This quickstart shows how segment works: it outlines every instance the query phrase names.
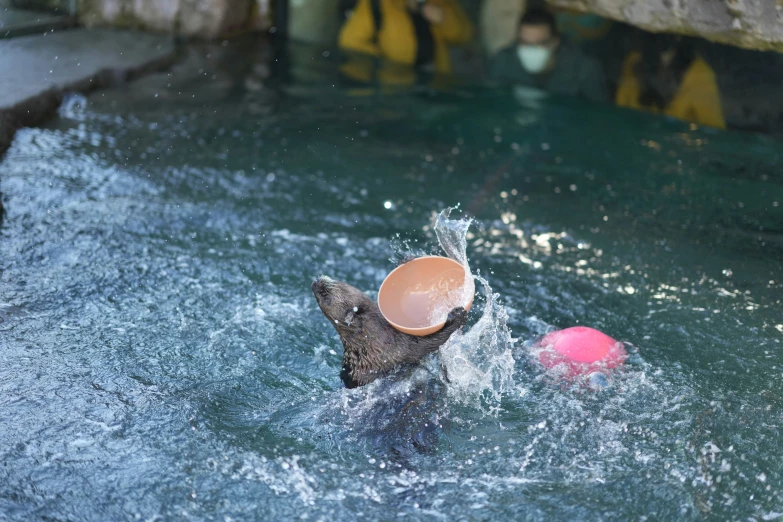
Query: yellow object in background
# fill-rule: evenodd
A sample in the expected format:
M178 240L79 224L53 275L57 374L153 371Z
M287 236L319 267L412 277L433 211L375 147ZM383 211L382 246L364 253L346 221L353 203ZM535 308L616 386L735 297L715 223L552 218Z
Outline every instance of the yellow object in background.
M702 58L697 56L684 74L682 82L674 97L665 109L661 111L656 107L643 106L638 102L641 89L640 83L635 73L636 65L641 61L641 53L632 51L626 58L616 96L617 105L630 108L665 114L672 117L691 122L723 129L726 127L721 104L720 95L714 71Z
M380 86L410 86L415 84L417 80L416 71L411 67L386 60L377 61L372 57L359 54L351 54L339 68L341 74L353 81L364 84L376 83Z
M414 66L417 54L417 44L414 26L407 11L408 0L379 0L382 17L382 26L377 33L369 0L359 0L351 16L342 27L339 37L339 45L342 49L369 54L402 64ZM434 71L441 73L451 72L451 65L447 45L457 45L469 42L473 36L473 26L456 0L430 0L428 2L443 9L443 22L430 25L434 44Z

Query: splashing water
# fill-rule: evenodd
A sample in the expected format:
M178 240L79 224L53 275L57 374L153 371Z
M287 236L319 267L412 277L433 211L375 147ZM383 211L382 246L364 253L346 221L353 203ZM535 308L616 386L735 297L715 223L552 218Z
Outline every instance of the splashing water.
M365 386L350 390L343 390L338 399L321 412L324 423L332 422L337 432L347 428L352 435L347 438L370 443L382 454L392 453L404 457L420 451L426 451L436 446L438 441L437 430L442 427L442 421L448 414L448 408L443 401L443 384L438 377L441 370L436 356L429 356L414 368L402 370L389 378L379 379ZM342 418L335 420L336 408L340 411Z
M440 356L447 378L449 396L461 403L471 404L480 398L490 413L498 410L503 393L511 389L513 382L514 360L510 351L515 342L507 325L508 313L498 301L499 296L493 292L488 282L480 276L471 274L467 256L467 232L472 222L469 218L458 220L448 219L453 208L447 208L437 216L434 229L440 245L449 257L463 265L466 275L465 290L473 289L473 277L482 285L486 301L483 313L474 326L464 333L457 331L440 350Z
M780 312L783 192L780 143L751 134L717 132L603 107L548 101L537 113L542 123L519 127L524 111L510 110L504 94L482 93L464 103L427 96L342 96L330 72L325 86L292 83L270 112L254 91L241 94L238 54L223 51L188 72L150 76L127 88L93 94L85 107L71 101L46 127L20 131L0 164L0 190L9 215L0 228L0 391L1 401L0 519L170 520L337 519L628 520L781 520L783 468L780 462L783 358ZM385 239L402 230L423 241L435 201L470 200L482 226L469 225L470 265L503 299L479 284L469 328L407 374L346 391L339 380L342 346L309 292L310 277L324 271L359 288L378 288L387 273ZM589 325L639 347L599 393L555 378L529 360L523 341L573 325ZM486 398L497 406L489 376L502 374L507 330L498 325L503 311L514 334L514 387L502 390L502 408L487 416ZM458 259L465 221L441 220L442 246ZM448 255L437 245L425 253Z
M342 419L332 426L339 430L340 423L361 439L392 444L393 453L400 454L410 453L413 448L402 446L410 442L418 449L430 447L438 441L434 433L448 413L448 401L443 405L442 390L451 402L479 409L488 414L499 413L502 395L513 388L514 360L510 351L515 342L507 325L508 314L485 279L470 272L467 255L467 232L472 222L469 218L449 219L451 207L438 214L434 229L440 245L445 253L464 267L466 276L464 288L472 290L476 279L483 287L484 308L478 321L466 332L456 331L439 350L439 355L426 358L412 370L402 370L391 378L379 379L366 386L351 390L343 390L340 396L319 413L326 423L335 422L336 409L340 411ZM466 302L462 296L458 302Z
M473 219L467 218L456 220L449 219L451 212L456 208L450 207L437 214L434 229L441 247L448 256L463 265L466 270L466 274L470 274L467 253L467 233Z

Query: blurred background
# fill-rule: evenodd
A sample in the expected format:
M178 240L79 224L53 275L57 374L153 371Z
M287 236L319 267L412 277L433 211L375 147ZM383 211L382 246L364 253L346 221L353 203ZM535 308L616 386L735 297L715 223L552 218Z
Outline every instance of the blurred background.
M699 124L778 134L783 133L783 17L782 2L693 0L671 9L665 0L622 2L615 0L553 0L549 2L515 0L220 0L0 0L0 38L81 25L121 27L175 35L180 40L210 40L237 37L261 37L271 49L263 53L264 59L290 74L288 66L321 60L337 66L341 80L363 86L425 84L439 88L454 82L473 84L495 83L516 88L521 97L529 99L533 90L575 95L658 113ZM558 44L549 50L557 64L538 74L525 70L521 56L536 49L523 50L521 19L532 10L533 27L548 29ZM536 18L536 10L551 13L553 23ZM543 45L530 44L545 54L552 38Z

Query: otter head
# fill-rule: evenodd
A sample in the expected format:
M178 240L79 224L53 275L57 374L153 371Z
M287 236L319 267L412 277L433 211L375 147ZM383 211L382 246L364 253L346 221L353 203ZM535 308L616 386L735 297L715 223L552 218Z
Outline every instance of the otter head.
M370 311L377 305L369 297L360 290L343 282L336 281L326 276L322 276L312 282L311 288L322 312L339 331L354 326L361 321L361 315Z

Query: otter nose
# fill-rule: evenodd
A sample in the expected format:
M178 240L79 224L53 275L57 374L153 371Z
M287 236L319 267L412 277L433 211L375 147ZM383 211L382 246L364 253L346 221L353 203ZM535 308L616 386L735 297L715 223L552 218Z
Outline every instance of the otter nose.
M318 278L313 280L312 285L311 283L311 288L314 292L319 291L325 293L328 289L328 283L332 282L331 278L322 275Z

